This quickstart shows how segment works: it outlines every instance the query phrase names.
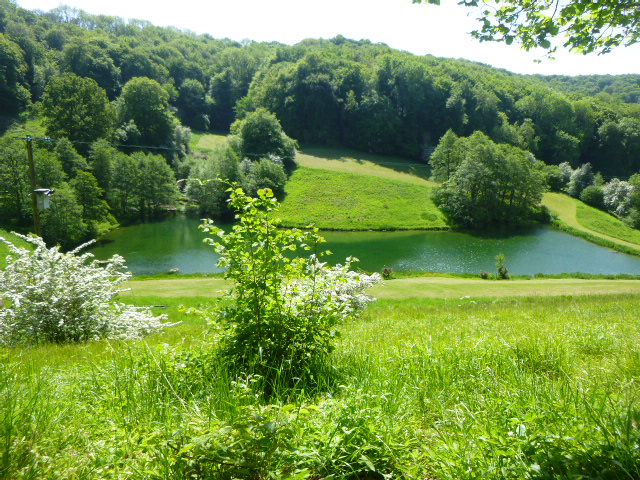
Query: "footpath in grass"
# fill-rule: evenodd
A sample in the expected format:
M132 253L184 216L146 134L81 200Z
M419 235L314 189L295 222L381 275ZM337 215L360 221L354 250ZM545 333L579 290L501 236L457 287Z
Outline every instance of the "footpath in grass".
M572 279L540 279L503 281L448 277L416 277L390 280L372 288L370 293L378 298L397 299L428 298L496 297L581 295L640 293L640 280ZM220 278L191 278L187 279L131 280L125 284L130 290L122 293L125 298L135 299L135 297L150 296L162 298L181 297L215 297L220 295L231 286L230 282Z
M640 232L629 227L618 219L607 213L589 206L578 200L564 194L550 192L545 194L543 198L543 204L561 221L577 233L582 232L589 239L593 241L593 236L602 239L604 245L614 247L619 246L630 253L640 254Z

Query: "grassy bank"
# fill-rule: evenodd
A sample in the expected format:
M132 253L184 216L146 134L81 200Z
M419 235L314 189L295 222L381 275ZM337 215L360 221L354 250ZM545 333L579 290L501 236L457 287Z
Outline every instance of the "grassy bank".
M177 308L183 300L206 308L212 299L139 297L136 304L166 303L164 311L184 323L142 342L96 342L88 344L0 350L0 472L3 478L80 479L108 478L149 479L198 477L197 472L210 472L206 478L266 478L267 472L281 471L277 478L353 478L349 472L373 470L398 478L637 478L640 474L637 383L640 373L638 295L488 299L384 299L369 307L362 318L344 326L329 368L314 383L307 380L292 389L277 386L269 400L256 393L252 379L230 378L226 366L206 353L212 337L204 337L205 318ZM379 474L362 474L356 478L382 478ZM288 464L305 465L286 473Z
M594 243L626 253L640 255L640 232L629 227L616 218L605 212L591 207L576 199L564 194L554 193L546 193L543 198L543 203L557 218L556 226L566 232L586 239Z
M366 230L419 229L442 229L447 227L442 215L430 199L431 190L430 186L360 174L301 167L294 172L286 186L286 197L281 206L280 215L286 226L305 226L311 223L322 229Z

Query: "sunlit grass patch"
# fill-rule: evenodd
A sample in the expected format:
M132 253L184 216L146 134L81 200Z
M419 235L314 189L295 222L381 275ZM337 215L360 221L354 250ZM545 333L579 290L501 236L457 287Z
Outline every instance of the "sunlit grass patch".
M444 218L431 200L431 187L404 182L357 174L300 167L292 175L286 187L286 196L282 204L279 214L285 225L298 226L305 226L311 223L322 229L366 230L371 229L442 229L447 228Z

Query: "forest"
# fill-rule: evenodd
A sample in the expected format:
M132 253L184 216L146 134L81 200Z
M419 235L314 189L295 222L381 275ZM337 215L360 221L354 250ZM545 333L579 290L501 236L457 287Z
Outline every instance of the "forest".
M42 134L34 139L39 187L56 188L56 197L45 217L47 240L69 246L94 236L120 222L147 216L174 204L182 193L195 201L200 213L216 216L227 214L219 185L187 180L225 178L239 182L250 192L266 186L279 193L293 168L296 144L340 145L368 152L399 155L421 164L432 160L447 132L459 139L474 138L511 154L521 165L526 152L539 163L516 171L532 173L541 183L529 197L534 203L544 189L569 191L578 198L586 187L592 187L584 201L628 219L635 227L640 220L632 195L640 166L640 111L637 76L564 78L519 75L468 61L417 56L364 40L355 41L339 36L329 40L308 39L292 46L275 43L239 42L153 25L145 21L90 14L64 5L48 12L24 10L9 0L0 0L0 111L4 132L18 119L38 125ZM9 133L1 140L0 211L5 227L19 228L31 223L28 176L22 141ZM202 159L190 151L190 131L231 132L228 148ZM274 133L276 144L249 137L260 131ZM442 211L448 212L445 199L461 199L446 193L453 180L439 194ZM451 221L469 226L486 221L463 219L452 216ZM510 204L521 211L524 204L519 201ZM513 211L500 214L509 219Z

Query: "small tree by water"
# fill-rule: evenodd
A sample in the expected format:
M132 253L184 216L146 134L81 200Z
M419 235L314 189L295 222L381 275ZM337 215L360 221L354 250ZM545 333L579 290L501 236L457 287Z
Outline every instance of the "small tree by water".
M325 358L332 351L338 325L347 319L355 316L373 299L364 293L365 289L380 281L380 274L360 274L351 270L351 263L357 260L349 257L343 265L329 266L318 259L324 252L318 252L318 248L324 241L315 228L308 230L278 228L281 221L274 215L279 205L270 189L259 189L256 198L248 197L241 188L230 188L230 205L237 213L233 229L226 234L208 219L200 228L219 239L207 239L221 257L217 265L226 269L225 278L233 280L235 285L231 293L231 302L218 311L223 332L220 345L222 354L236 366L268 378L281 374L300 375Z

